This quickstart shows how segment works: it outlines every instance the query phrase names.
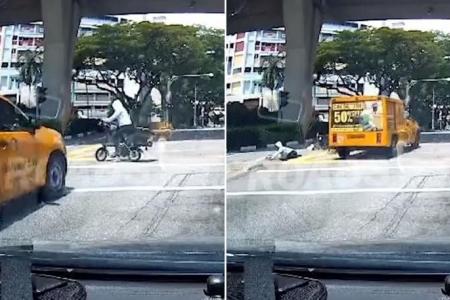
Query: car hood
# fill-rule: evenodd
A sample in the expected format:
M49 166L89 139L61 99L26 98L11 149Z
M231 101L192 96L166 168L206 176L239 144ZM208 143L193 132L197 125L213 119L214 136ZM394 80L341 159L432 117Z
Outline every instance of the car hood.
M284 241L228 241L227 260L229 264L242 264L247 257L258 256L271 257L275 267L288 267L308 269L327 269L350 270L388 273L413 273L446 274L450 273L450 240L425 240L421 239L404 241L392 240L356 242L306 242Z
M33 266L87 269L120 270L138 270L158 274L164 273L197 274L204 274L223 273L224 263L224 245L221 239L212 238L201 240L151 240L143 242L126 241L62 242L42 241L30 243L21 243L10 241L0 247L0 256L30 258Z

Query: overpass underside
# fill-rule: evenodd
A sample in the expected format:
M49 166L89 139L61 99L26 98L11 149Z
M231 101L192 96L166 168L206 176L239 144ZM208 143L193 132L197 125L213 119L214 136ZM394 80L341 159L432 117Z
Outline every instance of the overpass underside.
M280 115L283 121L300 123L304 133L312 118L312 95L313 67L318 40L321 27L324 22L360 21L367 20L402 19L450 19L450 1L442 0L423 1L419 0L227 0L227 34L241 32L282 27L286 27L286 39L287 51L285 77L285 91L289 92L288 105L283 108Z

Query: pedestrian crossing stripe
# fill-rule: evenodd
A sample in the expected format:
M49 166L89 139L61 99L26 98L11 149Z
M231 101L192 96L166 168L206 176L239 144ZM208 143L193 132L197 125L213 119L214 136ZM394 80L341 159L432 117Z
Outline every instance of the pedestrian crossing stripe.
M77 147L74 149L68 149L67 154L68 160L86 160L88 161L95 160L95 151L101 146L99 145L88 145L90 146Z

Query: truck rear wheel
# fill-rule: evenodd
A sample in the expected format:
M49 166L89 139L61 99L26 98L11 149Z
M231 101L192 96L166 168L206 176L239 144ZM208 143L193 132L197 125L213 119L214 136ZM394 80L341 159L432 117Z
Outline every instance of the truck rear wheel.
M398 156L399 154L399 148L402 146L398 143L398 139L395 137L392 138L391 146L387 149L387 153L386 154L387 158L394 158ZM401 150L400 152L402 152Z
M416 134L414 142L412 145L412 148L415 149L419 148L420 140L420 133L419 130Z
M340 158L343 159L347 159L348 155L349 157L350 151L348 149L344 148L339 148L341 149L337 149L337 152Z

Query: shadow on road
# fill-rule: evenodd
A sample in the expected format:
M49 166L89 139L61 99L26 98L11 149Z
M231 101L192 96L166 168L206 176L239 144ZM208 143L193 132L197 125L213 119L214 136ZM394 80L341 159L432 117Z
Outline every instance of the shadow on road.
M349 155L346 160L365 160L369 159L374 160L388 160L392 158L388 158L386 154L381 150L366 150L368 151L363 151ZM410 148L405 148L402 154L400 154L400 155L412 152L418 149L418 148L414 149ZM336 159L340 160L342 159L338 158Z
M100 144L106 140L105 134L103 133L95 133L93 134L88 136L82 137L77 137L70 139L65 138L65 142L66 146L72 146L87 145L91 145Z
M43 207L47 205L58 206L60 205L57 201L64 197L68 195L72 192L73 188L67 187L65 193L60 197L56 198L49 201L40 201L37 191L18 198L11 200L2 206L0 208L0 231L10 226L14 223L23 219Z
M128 159L118 160L110 159L105 162L112 163L144 163L155 162L159 160L155 158L150 158L148 159L142 159L136 162L134 162Z

